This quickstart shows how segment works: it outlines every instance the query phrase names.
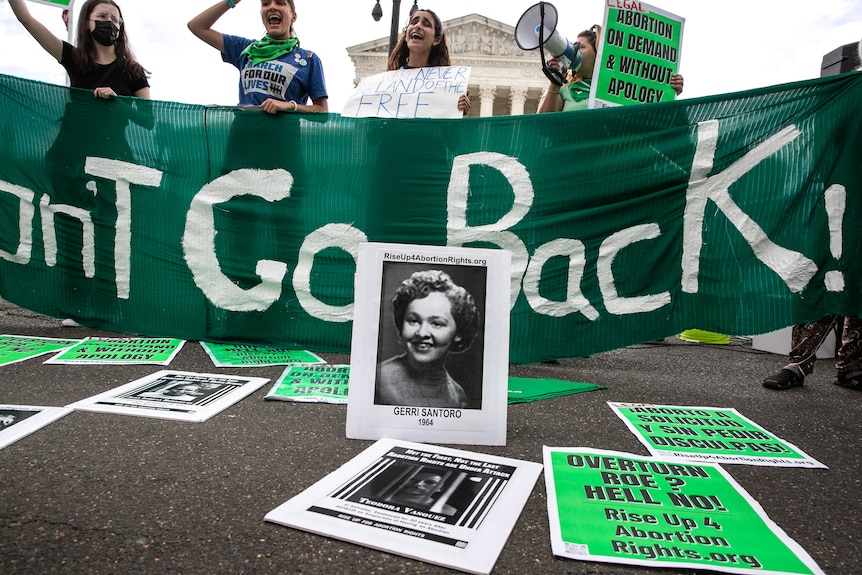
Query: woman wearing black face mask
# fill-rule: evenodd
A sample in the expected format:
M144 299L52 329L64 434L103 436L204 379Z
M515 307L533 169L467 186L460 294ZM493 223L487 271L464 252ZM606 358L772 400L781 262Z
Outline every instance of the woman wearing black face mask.
M57 314L95 327L116 321L123 313L121 303L112 295L118 292L113 278L89 268L82 248L76 247L87 234L80 231L84 221L89 218L97 230L114 229L120 215L113 204L113 189L110 184L88 174L85 167L88 158L101 158L132 163L137 161L126 136L130 120L144 129L152 129L154 125L147 72L136 60L128 47L120 8L111 0L86 0L78 13L77 45L73 46L57 37L31 15L24 0L8 0L14 14L38 43L67 70L71 88L65 92L66 105L59 121L59 130L53 144L45 155L45 170L48 180L41 190L48 205L82 214L80 225L70 218L53 218L57 237L69 239L58 247L56 259L49 269L54 281L69 298L60 304ZM98 238L106 235L101 231L92 235L95 246L99 247Z
M86 0L78 15L77 45L73 46L57 37L31 15L24 0L9 0L9 4L17 18L44 49L61 63L68 73L71 87L93 90L96 97L108 99L118 95L149 98L150 94L146 71L137 61L128 46L120 8L113 0Z

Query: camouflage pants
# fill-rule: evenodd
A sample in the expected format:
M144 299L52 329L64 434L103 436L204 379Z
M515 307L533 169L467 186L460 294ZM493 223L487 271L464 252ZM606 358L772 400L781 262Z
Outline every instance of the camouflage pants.
M797 366L806 376L813 372L817 350L832 330L836 328L843 316L829 316L817 321L795 325L792 332L791 348L788 358L789 365ZM862 319L854 317L844 317L843 322L843 332L840 346L838 346L836 368L839 373L847 373L862 371Z

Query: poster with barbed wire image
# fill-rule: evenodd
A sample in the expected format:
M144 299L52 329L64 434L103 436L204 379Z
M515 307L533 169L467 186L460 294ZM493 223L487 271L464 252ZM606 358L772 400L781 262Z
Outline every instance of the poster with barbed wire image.
M348 396L347 437L361 439L378 439L387 437L435 443L505 445L506 433L511 265L510 252L500 250L397 244L363 243L358 251L353 332Z

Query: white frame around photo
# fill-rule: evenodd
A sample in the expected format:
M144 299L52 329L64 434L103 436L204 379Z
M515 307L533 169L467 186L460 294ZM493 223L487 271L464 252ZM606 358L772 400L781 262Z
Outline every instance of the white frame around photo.
M505 445L508 376L511 267L511 254L506 250L375 243L364 243L358 249L346 432L349 439L378 439L386 437L436 443L484 445ZM440 270L450 276L452 283L463 288L470 294L479 317L478 329L466 348L447 353L445 374L450 390L454 388L468 399L458 406L442 404L439 396L398 405L392 400L380 399L379 364L409 355L409 346L405 346L393 317L393 296L399 285L415 273Z
M0 418L4 418L0 423L0 450L16 441L40 429L72 412L71 408L2 404L0 408ZM12 412L16 413L31 412L28 416L9 424L5 419L8 414L2 412Z
M541 473L542 465L538 463L392 439L381 439L328 475L265 515L267 521L442 566L478 574L490 573ZM434 499L425 505L413 502L418 497Z
M162 370L102 393L66 406L78 410L139 416L193 422L203 422L246 397L269 382L269 378L251 377L223 374L213 374L167 370ZM189 393L167 392L165 391L192 385L196 390Z

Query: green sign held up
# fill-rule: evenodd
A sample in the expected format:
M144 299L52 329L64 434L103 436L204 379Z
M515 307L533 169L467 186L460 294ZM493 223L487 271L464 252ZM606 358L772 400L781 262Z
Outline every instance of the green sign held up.
M684 23L684 19L643 2L615 0L606 2L603 35L598 51L590 97L590 108L670 101L674 99L675 93L670 84L670 79L678 70Z
M59 7L69 9L73 6L74 0L30 0L36 3Z

